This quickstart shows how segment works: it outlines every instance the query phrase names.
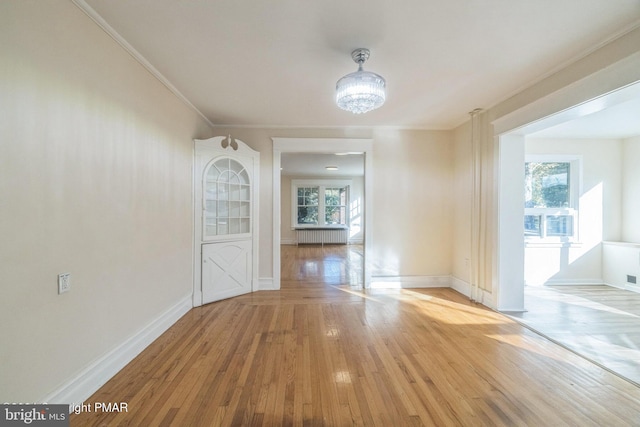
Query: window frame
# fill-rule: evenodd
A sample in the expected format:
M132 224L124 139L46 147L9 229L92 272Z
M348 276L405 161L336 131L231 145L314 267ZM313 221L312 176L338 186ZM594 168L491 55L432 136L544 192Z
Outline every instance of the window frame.
M352 184L352 180L339 179L337 180L333 179L329 180L323 179L293 179L291 182L291 229L312 228L328 228L345 229L349 228L350 224L349 205L350 207L350 188ZM319 195L318 200L318 224L304 224L298 223L298 204L297 195L299 188L318 188ZM326 215L325 202L325 189L331 189L340 188L344 188L346 192L345 219L345 224L327 224L325 216Z
M536 216L540 217L540 235L527 235L525 229L525 243L530 244L540 244L557 243L561 244L570 243L577 243L579 240L579 203L580 193L582 186L582 156L578 155L546 154L526 154L524 163L569 163L569 184L568 188L569 196L569 206L565 207L537 208L530 208L524 207L523 221L526 216ZM556 216L567 216L572 218L572 235L554 236L547 235L547 225L549 218Z

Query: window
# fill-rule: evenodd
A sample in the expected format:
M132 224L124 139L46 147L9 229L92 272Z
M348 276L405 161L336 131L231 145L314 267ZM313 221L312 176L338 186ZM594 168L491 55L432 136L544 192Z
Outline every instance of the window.
M292 227L334 227L343 228L348 226L347 208L349 201L349 191L350 181L337 180L292 180Z
M320 205L319 200L319 187L299 187L297 190L297 223L301 225L305 224L318 225L318 214Z
M347 187L333 187L331 188L325 188L325 224L330 225L346 225L347 197Z
M578 158L566 158L547 156L528 156L525 165L525 211L524 222L525 236L527 240L543 239L547 241L572 241L576 240L577 220L577 199L580 162Z

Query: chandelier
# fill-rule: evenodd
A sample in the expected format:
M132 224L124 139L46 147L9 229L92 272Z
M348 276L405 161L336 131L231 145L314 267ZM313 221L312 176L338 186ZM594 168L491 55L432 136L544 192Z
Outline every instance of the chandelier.
M343 77L336 82L336 104L342 109L357 114L365 113L380 107L385 102L386 96L385 89L386 83L384 78L379 75L372 72L364 71L362 65L369 57L370 53L368 49L360 48L353 51L351 55L353 60L358 64L358 70Z

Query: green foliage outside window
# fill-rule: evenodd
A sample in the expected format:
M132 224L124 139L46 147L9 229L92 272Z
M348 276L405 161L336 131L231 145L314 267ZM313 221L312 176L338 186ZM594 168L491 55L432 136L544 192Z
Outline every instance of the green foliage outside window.
M298 215L298 224L318 224L319 200L319 189L316 187L300 187L298 190L298 207L297 211Z
M346 223L346 188L325 188L325 224L331 224L333 225Z
M566 162L527 162L525 165L525 208L564 208L569 207L570 201L569 191L570 163Z

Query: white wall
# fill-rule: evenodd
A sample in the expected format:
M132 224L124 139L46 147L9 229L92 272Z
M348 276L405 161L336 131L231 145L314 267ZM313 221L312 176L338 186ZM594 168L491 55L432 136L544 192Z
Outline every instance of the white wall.
M527 138L525 146L526 154L544 154L577 155L582 158L582 173L579 192L578 213L578 242L564 245L529 243L525 244L525 282L529 285L535 285L560 283L577 284L602 283L602 240L618 240L621 234L622 178L622 145L620 140L578 139L541 139Z
M640 243L614 242L603 242L603 257L602 261L603 271L603 280L606 284L624 289L640 292ZM635 276L636 284L630 279Z
M634 83L640 81L640 28L636 28L619 38L599 47L588 54L579 58L562 69L538 81L507 99L492 106L472 106L486 108L486 114L481 115L481 123L484 128L480 142L484 152L482 170L482 183L494 183L493 188L489 185L483 189L482 195L488 202L482 206L482 214L488 218L485 228L489 237L481 248L485 280L481 285L490 297L485 303L499 309L497 295L511 284L501 282L497 267L502 262L524 262L518 259L499 259L499 213L502 208L498 202L499 190L498 181L513 179L501 174L497 162L499 136L511 132L519 132L526 124L534 124L546 118ZM458 259L465 256L463 252L470 244L470 236L466 240L462 234L456 241L453 258ZM468 227L471 218L456 217L455 227ZM456 129L454 133L456 144L463 143L460 137L467 122ZM456 199L456 209L465 209L469 203ZM461 164L467 160L457 155L455 165ZM576 109L577 114L573 117L579 117L582 110ZM455 274L460 274L463 269L457 268ZM468 187L463 186L458 188L471 188L470 182Z
M451 269L452 208L453 204L452 188L453 148L451 131L440 131L365 129L318 129L230 128L219 127L213 132L218 135L230 134L261 152L260 237L260 277L264 283L273 277L271 216L272 208L272 137L323 138L373 138L373 213L373 250L371 254L374 276L411 277L449 276ZM283 215L281 226L288 227Z
M623 199L622 214L622 224L621 241L640 243L640 169L637 164L640 159L640 136L622 140L622 160L623 182L622 195Z
M374 245L373 264L373 276L437 276L447 276L451 275L453 188L452 182L453 170L453 146L451 132L437 131L387 131L381 130L374 133L374 202L373 235Z
M354 202L359 203L360 209L364 209L364 180L362 176L333 176L329 177L323 176L297 176L281 175L281 244L295 244L296 239L295 232L292 227L291 216L292 212L291 207L291 184L293 179L320 180L334 179L337 180L351 180L351 185L349 190L350 202L349 206ZM356 212L348 208L348 215L351 215L350 220L350 243L362 244L364 233L361 231L364 224L362 217L362 212Z
M38 402L183 300L192 293L192 214L191 181L192 139L208 137L212 130L70 1L47 2L22 0L0 2L0 247L0 323L2 327L0 353L0 402ZM71 272L71 292L57 295L57 274Z

